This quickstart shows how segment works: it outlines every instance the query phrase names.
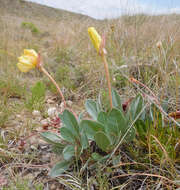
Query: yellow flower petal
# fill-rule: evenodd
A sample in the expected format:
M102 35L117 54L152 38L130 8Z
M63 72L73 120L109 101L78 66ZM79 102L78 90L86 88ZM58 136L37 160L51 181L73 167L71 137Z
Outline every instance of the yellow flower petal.
M89 27L88 29L88 33L93 44L97 52L99 53L99 49L102 41L102 38L101 37L95 29L94 27Z
M18 58L19 62L26 64L32 65L32 69L33 68L37 65L37 59L31 56L22 56Z
M21 72L27 72L32 69L32 66L28 65L26 65L22 63L18 62L20 63L17 63L17 66Z
M37 57L38 55L35 50L31 49L24 49L24 55Z
M32 69L35 68L38 63L38 55L35 51L31 49L29 50L30 49L25 49L24 52L24 54L18 58L19 62L17 65L17 66L20 70L22 72L27 72Z
M31 65L32 63L31 62L31 58L24 56L22 56L18 58L19 62L26 64L27 64Z

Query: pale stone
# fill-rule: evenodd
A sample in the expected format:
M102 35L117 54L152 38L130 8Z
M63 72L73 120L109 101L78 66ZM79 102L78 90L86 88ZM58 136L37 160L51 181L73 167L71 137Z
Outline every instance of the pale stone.
M41 120L40 124L41 122L41 125L45 126L49 124L48 120L46 119L42 120Z
M67 102L67 106L71 107L73 102L69 100Z
M159 41L156 43L156 47L160 49L162 47L162 43L163 42Z
M57 109L54 107L50 107L47 112L49 117L52 118L56 117L58 113L57 114Z
M33 110L32 115L35 116L40 116L41 114L40 115L40 111L36 110Z

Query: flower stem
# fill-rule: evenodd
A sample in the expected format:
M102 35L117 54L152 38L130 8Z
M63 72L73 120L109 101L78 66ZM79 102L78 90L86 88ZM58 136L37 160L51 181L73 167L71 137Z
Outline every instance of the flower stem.
M105 70L106 76L108 86L109 98L110 104L111 110L113 106L112 103L112 99L111 86L110 77L109 73L108 64L104 53L101 54L103 55L101 55Z
M61 98L63 102L65 107L66 107L66 102L62 92L55 80L53 78L46 70L43 66L41 66L39 67L40 71L41 71L48 77L55 86L56 87Z

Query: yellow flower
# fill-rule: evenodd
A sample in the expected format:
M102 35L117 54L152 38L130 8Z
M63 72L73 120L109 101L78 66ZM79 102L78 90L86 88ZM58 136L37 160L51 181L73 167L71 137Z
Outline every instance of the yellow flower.
M38 55L35 50L31 49L24 49L24 54L18 58L19 62L17 63L17 67L19 68L21 72L27 72L32 69L36 67L38 63Z
M94 27L89 27L88 29L88 33L93 44L97 52L99 53L100 46L102 41L102 38L101 37L95 29Z

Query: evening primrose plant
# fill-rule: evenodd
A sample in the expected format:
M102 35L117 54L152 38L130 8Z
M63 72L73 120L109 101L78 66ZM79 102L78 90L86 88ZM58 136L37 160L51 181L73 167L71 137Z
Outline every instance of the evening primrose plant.
M82 128L84 128L86 132L88 137L96 142L96 143L103 151L108 152L114 150L124 138L125 141L132 141L135 136L135 129L131 124L136 118L142 110L143 104L143 100L141 95L137 95L131 103L126 114L123 110L123 106L121 102L121 99L118 93L115 89L111 89L110 77L109 72L108 65L106 57L105 42L105 37L101 38L101 37L95 29L94 27L89 27L88 31L90 38L96 50L101 57L104 65L106 76L108 87L110 107L110 111L106 111L101 108L104 107L100 105L98 101L96 102L92 100L87 100L85 104L86 110L94 121L90 120L84 120L81 122Z
M54 79L53 78L46 70L43 66L43 62L40 56L35 50L31 49L24 49L24 54L18 58L19 62L18 61L17 66L21 72L25 72L25 73L31 70L36 68L38 69L46 75L55 86L57 89L59 94L63 101L65 106L66 106L66 102L62 92L61 90Z
M53 148L57 154L63 154L64 159L65 160L61 162L56 164L53 168L50 174L53 178L59 175L69 168L70 165L81 158L81 154L85 151L83 150L88 148L89 144L87 137L83 130L83 129L80 128L78 121L79 120L76 115L65 109L62 114L59 115L60 118L62 122L62 126L60 129L61 136L59 136L53 133L49 132L47 132L41 133L41 136L49 143L53 145ZM59 87L56 82L52 77L45 69L43 65L42 59L41 59L39 54L35 52L35 50L30 49L26 49L25 48L24 53L21 57L18 58L19 62L17 63L17 67L19 68L21 72L25 72L25 73L31 70L32 69L38 69L46 75L56 87L63 102L64 102L64 106L66 107L66 102L62 93Z
M137 95L129 105L127 109L123 111L123 106L121 102L121 98L116 90L111 88L110 78L107 60L106 61L105 37L101 37L93 26L88 29L89 36L97 52L102 59L102 62L104 66L107 82L109 98L110 110L106 109L102 104L100 99L96 101L88 99L85 103L86 112L91 116L91 120L83 119L82 115L77 116L73 111L66 109L61 113L59 115L62 124L59 130L61 135L59 135L49 132L41 133L41 136L49 143L53 145L54 149L57 154L62 154L64 159L63 161L57 163L52 169L50 173L51 177L57 177L72 166L78 168L80 163L85 165L87 167L90 163L93 164L97 162L103 162L111 158L113 154L116 154L116 151L122 143L132 141L135 136L135 129L133 123L141 114L143 105L143 99L141 95ZM63 95L59 87L55 81L45 69L40 55L33 50L24 50L24 54L19 59L18 68L23 72L27 72L33 69L37 68L47 76L56 87L64 103L66 103ZM99 148L100 152L93 152L93 145Z

